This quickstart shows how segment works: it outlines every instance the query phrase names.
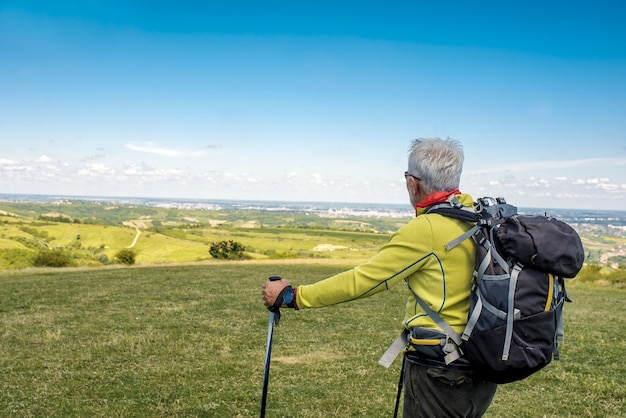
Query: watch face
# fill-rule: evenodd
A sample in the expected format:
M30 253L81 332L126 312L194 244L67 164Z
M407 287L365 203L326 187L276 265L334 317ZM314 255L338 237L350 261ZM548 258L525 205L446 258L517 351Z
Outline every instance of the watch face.
M292 302L293 300L293 292L287 292L284 296L283 300L285 304L288 304Z

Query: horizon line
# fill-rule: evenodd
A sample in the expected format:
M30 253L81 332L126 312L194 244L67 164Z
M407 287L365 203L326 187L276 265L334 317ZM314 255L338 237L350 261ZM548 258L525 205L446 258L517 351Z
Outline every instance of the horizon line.
M100 200L107 199L112 200L135 199L153 200L188 201L225 202L254 202L302 204L306 203L311 204L342 205L376 205L399 206L406 206L408 211L413 210L409 204L397 203L361 202L335 201L285 200L253 199L211 198L194 198L172 197L142 196L116 196L94 195L77 195L57 193L50 194L34 193L8 193L0 192L0 201L6 201L1 199L2 196L23 196L57 198L66 198L70 200L80 200L87 199ZM581 208L547 207L536 207L511 205L521 209L536 210L569 210L582 211L605 212L622 212L626 213L626 209L597 209Z

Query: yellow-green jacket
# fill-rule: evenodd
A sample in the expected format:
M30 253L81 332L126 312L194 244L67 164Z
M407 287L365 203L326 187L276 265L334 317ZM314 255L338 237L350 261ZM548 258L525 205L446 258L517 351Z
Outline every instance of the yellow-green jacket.
M296 296L296 302L299 308L318 308L370 296L388 289L403 281L457 332L462 332L467 322L471 281L474 264L475 244L471 239L465 240L459 245L449 251L444 248L445 244L461 235L473 225L469 223L435 214L423 214L427 209L418 208L418 216L397 231L373 258L355 268L310 285L299 286ZM417 326L438 328L421 308L409 290L404 321L404 327L409 328ZM473 198L465 193L456 196L463 205L472 207Z

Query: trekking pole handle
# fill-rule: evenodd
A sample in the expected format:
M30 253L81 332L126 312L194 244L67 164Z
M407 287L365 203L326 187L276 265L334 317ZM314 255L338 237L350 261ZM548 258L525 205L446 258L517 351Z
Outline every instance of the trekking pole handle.
M279 309L280 305L276 306L270 306L266 307L272 312L278 313L278 315L276 316L280 317ZM277 281L282 280L281 276L274 275L269 277L269 281ZM275 303L276 305L276 300ZM282 300L281 303L282 305Z

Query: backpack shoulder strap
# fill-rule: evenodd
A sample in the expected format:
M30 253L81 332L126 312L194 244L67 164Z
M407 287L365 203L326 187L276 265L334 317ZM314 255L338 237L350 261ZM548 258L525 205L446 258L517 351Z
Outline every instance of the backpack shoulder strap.
M444 202L439 203L432 206L425 213L436 213L453 218L469 222L478 222L481 218L480 213L471 208L462 205L456 196L452 196L451 198Z
M484 221L481 213L471 208L462 205L455 195L447 201L433 205L425 212L429 214L433 213L468 222L475 223L476 225L458 237L446 244L445 248L449 250L455 247L465 240L479 232L480 228Z

